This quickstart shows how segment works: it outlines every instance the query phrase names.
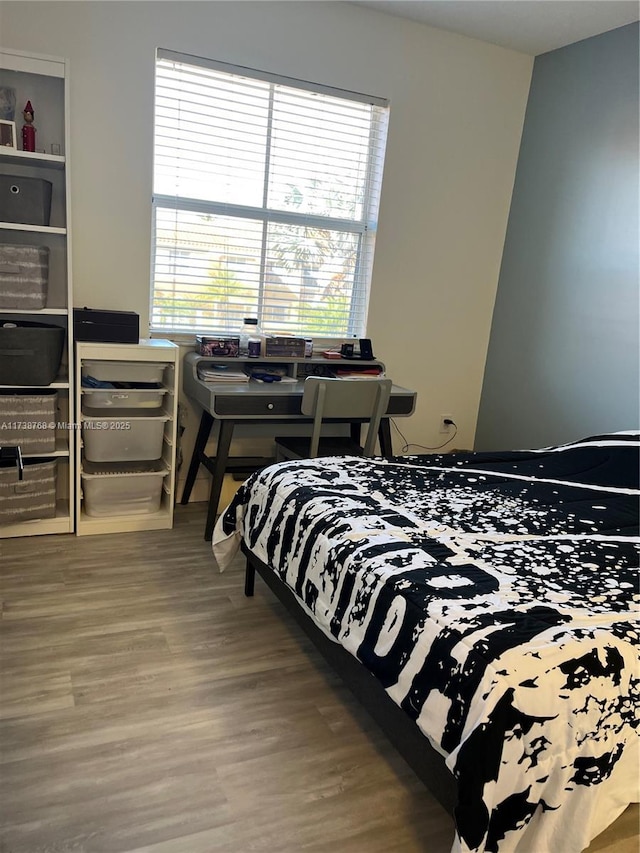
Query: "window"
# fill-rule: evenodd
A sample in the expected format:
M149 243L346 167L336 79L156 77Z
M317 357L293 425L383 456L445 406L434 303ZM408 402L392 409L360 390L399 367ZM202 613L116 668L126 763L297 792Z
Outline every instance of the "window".
M388 115L384 100L159 50L156 69L151 328L159 332L236 332L245 316L257 316L266 332L338 337L364 335Z

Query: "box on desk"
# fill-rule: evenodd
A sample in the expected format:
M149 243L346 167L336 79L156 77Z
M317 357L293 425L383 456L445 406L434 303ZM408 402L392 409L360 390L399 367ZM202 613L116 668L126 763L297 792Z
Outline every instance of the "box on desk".
M303 358L305 355L305 339L286 336L267 336L265 339L265 357L282 357Z
M230 357L238 357L240 340L239 337L225 337L196 335L196 352L203 356Z

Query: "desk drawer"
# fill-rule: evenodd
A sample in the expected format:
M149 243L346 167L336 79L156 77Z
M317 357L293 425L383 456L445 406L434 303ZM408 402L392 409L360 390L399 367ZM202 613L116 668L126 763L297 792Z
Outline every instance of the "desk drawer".
M213 414L222 417L226 416L247 417L300 416L301 395L280 396L276 395L272 396L260 395L251 396L247 395L215 395L215 410Z
M403 395L393 395L390 397L387 409L387 416L391 417L395 415L410 415L413 413L415 405L415 395L409 394Z

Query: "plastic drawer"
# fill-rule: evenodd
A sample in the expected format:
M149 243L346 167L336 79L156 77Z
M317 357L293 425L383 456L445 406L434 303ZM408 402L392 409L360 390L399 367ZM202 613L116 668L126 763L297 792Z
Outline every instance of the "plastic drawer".
M83 409L99 410L120 409L157 409L161 408L166 389L97 389L82 388Z
M166 363L146 362L102 361L86 361L82 362L82 377L89 376L100 381L114 382L147 383L162 383L164 369L167 365Z
M92 517L100 517L149 514L159 511L161 505L163 478L169 473L163 462L157 462L144 465L108 464L86 463L81 476L82 481L83 505L85 513Z
M158 460L162 456L164 425L170 419L166 416L143 417L135 418L120 416L107 417L83 417L82 431L85 459L94 462L105 462Z

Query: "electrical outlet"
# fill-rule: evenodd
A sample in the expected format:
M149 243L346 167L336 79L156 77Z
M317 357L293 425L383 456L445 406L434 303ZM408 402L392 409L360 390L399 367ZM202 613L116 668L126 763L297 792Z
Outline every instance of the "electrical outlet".
M440 416L439 432L443 434L448 434L454 430L453 424L449 424L445 423L445 420L449 420L454 421L453 415L448 414L444 414Z

